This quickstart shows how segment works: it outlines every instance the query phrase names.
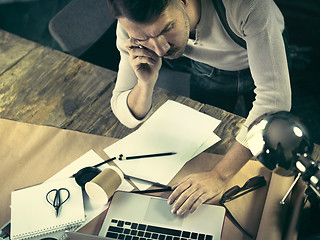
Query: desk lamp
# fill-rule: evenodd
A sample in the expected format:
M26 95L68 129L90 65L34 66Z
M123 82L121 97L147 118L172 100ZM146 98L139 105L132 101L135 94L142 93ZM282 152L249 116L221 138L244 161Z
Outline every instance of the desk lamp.
M252 153L264 166L278 174L283 176L298 175L280 203L284 204L286 198L296 183L300 178L310 187L317 196L318 200L320 200L320 162L316 162L310 157L313 150L313 142L311 142L309 133L306 128L295 116L288 112L280 111L281 112L268 113L261 116L254 121L248 128L248 145Z

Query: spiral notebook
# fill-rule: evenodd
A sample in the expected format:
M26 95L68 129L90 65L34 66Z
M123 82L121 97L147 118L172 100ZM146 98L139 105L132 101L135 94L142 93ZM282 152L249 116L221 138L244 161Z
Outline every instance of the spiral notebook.
M83 201L82 190L77 184L73 178L62 179L62 180L46 182L42 184L14 191L11 194L11 239L14 240L27 239L58 231L72 229L80 225L85 221L85 217ZM51 189L65 188L69 190L70 196L65 203L61 205L58 216L56 216L56 212L53 206L48 203L46 199L46 195Z

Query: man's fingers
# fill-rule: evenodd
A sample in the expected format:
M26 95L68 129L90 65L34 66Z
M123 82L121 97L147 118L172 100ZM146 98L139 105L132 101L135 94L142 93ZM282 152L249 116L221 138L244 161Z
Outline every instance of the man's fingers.
M148 56L154 58L160 57L155 53L155 52L150 49L147 48L141 45L134 40L129 39L126 43L125 46L125 47L129 53L129 54L134 56L135 55L139 56L143 55L144 56Z
M181 206L185 204L186 200L192 196L193 196L193 191L194 193L195 189L190 187L186 189L179 195L179 197L175 199L174 203L171 210L172 213L178 213L178 210L180 210L179 212L181 215ZM186 206L185 207L186 209ZM184 208L183 209L184 211Z
M127 49L131 47L139 47L140 44L136 42L137 41L131 38L130 38L127 40L126 41L124 45Z
M194 202L189 211L191 213L192 213L201 205L211 197L207 194L203 194L201 195L200 195L196 202Z
M176 214L181 215L188 211L191 213L195 211L199 206L209 199L210 199L218 195L223 187L223 182L219 183L219 181L215 181L210 173L205 172L205 173L192 174L190 175L177 185L172 187L174 191L171 194L168 199L168 204L173 204L171 211Z
M178 216L179 215L183 215L183 214L188 211L191 213L195 211L199 206L207 200L206 194L204 194L200 191L198 190L188 197L184 203L180 207L177 211Z
M156 54L152 52L142 48L134 47L136 48L131 48L129 51L130 55L134 57L135 56L146 56L154 58L158 57L157 56Z
M159 57L155 54L145 49L141 49L136 47L129 51L130 57L130 61L133 68L137 70L142 69L140 68L144 66L144 64L152 65L155 65L159 59Z
M202 194L197 185L192 185L192 181L188 178L181 183L176 187L174 187L174 189L173 193L169 196L168 201L169 205L170 204L174 203L172 207L172 213L176 213L179 215L181 215L192 207L192 206L197 200L200 196Z
M143 62L144 61L149 61L150 59L151 63L156 63L158 59L159 58L157 58L153 56L139 55L134 56L130 57L130 61L135 64L139 64L140 60L141 62L142 60L142 63L146 63L148 62Z
M205 201L202 197L203 195L203 193L198 189L194 188L190 188L190 192L189 193L185 192L185 196L184 194L181 195L172 207L178 215L182 215L186 212L189 211L194 208L194 210L193 211Z
M171 194L168 199L168 204L170 205L174 202L175 202L178 197L187 189L191 186L191 183L187 182L188 181L184 181L182 182L178 185L172 187L173 190L174 188L174 190Z
M132 63L133 65L138 67L139 68L141 64L143 64L154 65L156 62L157 61L153 59L148 57L138 56L140 57L137 57L133 59L132 58Z

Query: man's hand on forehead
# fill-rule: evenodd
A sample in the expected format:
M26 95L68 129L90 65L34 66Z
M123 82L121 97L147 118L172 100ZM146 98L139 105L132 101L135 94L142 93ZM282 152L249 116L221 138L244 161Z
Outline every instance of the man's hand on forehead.
M148 81L148 79L154 79L152 82L156 81L160 67L162 62L160 57L153 51L145 47L138 43L135 39L131 38L126 41L125 46L130 56L130 64L139 80Z

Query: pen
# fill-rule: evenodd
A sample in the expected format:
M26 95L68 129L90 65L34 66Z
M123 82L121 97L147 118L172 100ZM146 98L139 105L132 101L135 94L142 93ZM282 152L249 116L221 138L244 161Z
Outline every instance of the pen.
M133 193L138 193L142 194L151 193L163 192L172 191L171 187L167 188L161 189L150 189L144 190L130 191Z
M138 177L132 176L125 174L124 173L124 178L127 179L131 180L129 179L131 178L135 180L142 181L155 185L153 186L156 186L164 188L170 188L171 190L171 187L167 185L166 185L156 182L150 180L144 179Z
M121 154L122 155L120 155L118 160L127 160L141 158L159 157L173 155L177 153L175 152L168 152L164 153L160 153L152 154L144 155L132 156L126 157Z
M130 156L126 157L122 154L119 155L119 156L108 159L100 163L93 166L94 167L98 167L104 164L114 160L128 160L137 159L146 158L159 157L168 156L176 154L176 152L165 152L167 153L162 153L150 154L144 155Z

